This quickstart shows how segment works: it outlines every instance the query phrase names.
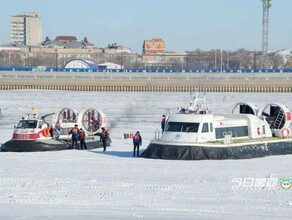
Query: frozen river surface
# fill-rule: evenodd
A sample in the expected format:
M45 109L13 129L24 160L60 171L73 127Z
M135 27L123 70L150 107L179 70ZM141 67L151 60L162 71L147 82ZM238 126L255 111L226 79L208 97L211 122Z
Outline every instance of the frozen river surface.
M282 189L277 181L282 178L292 179L291 163L292 155L276 156L246 160L200 161L180 161L156 160L132 157L132 143L130 139L123 139L125 133L133 133L138 129L143 137L142 150L146 148L149 142L154 136L155 129L159 129L161 115L169 111L174 112L178 107L187 105L190 96L189 93L166 93L80 92L24 90L25 91L0 91L0 106L2 114L0 121L0 144L11 138L14 126L21 117L31 112L31 108L38 108L41 115L57 111L66 106L78 110L86 108L94 108L102 110L107 116L113 145L105 153L100 149L86 151L70 150L51 152L13 153L0 153L0 219L231 219L291 219L292 211L292 189ZM276 102L283 103L292 109L292 103L291 94L267 93L207 93L207 102L212 111L220 113L227 112L233 104L244 101L253 103L261 107L268 103Z

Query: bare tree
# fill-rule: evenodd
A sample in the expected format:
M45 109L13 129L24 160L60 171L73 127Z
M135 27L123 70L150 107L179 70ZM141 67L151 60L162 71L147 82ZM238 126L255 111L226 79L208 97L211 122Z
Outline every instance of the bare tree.
M282 56L275 53L271 55L268 60L269 60L269 66L272 68L276 68L274 69L280 68L284 68L285 65L284 60Z
M160 57L159 61L153 64L148 68L179 69L208 69L215 68L220 69L221 67L224 69L228 68L235 69L260 67L261 56L253 51L248 51L243 48L234 51L214 50L206 51L199 49L192 51L188 51L183 55L177 55L175 56L166 54L156 55ZM108 62L119 64L127 68L145 68L145 61L142 60L142 56L137 54L121 53L92 53L84 52L83 54L47 53L35 53L29 52L25 53L21 52L6 52L0 51L0 66L29 67L33 66L64 67L66 63L75 58L82 58L91 60L97 64ZM284 63L284 58L276 54L269 54L268 58L269 68L292 68L292 58L287 58Z

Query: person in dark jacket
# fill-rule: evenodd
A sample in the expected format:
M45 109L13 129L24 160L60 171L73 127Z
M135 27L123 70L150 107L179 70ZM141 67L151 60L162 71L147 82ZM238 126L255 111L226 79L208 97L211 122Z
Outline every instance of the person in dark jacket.
M72 142L71 149L78 149L78 139L80 132L78 128L78 126L79 125L75 124L74 129L73 127L69 133L69 135L72 134Z
M100 141L102 141L103 145L103 151L106 151L106 143L108 138L108 134L109 135L107 130L103 127L102 128L102 133L101 131Z
M85 133L83 129L81 127L80 129L79 139L80 143L80 149L83 150L83 149L87 150L87 146L85 140Z
M162 132L163 132L165 127L166 117L165 115L162 115L161 126Z
M137 152L137 158L139 155L139 148L142 144L142 138L139 131L137 131L135 135L133 137L133 143L134 147L133 152L133 156L136 156L136 150Z

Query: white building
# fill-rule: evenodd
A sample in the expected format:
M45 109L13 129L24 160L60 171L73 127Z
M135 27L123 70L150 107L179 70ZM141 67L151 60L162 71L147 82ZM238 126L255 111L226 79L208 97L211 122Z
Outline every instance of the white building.
M70 61L65 65L65 67L63 68L70 69L86 69L97 70L98 68L95 63L89 60L81 59L74 59Z
M122 66L118 64L107 62L105 63L99 64L97 65L99 69L124 69L124 66Z
M30 13L26 13L10 17L10 27L11 43L15 43L23 45L28 45L32 46L35 45L39 45L42 41L42 27L41 20L37 13L32 12Z

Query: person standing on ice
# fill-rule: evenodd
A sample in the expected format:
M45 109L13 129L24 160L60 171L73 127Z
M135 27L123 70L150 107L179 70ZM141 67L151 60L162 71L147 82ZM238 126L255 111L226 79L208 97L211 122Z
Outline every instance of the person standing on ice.
M163 132L165 127L166 117L165 115L162 115L161 126L162 132Z
M49 133L50 137L53 137L53 129L51 125L49 124L48 123L49 129Z
M139 148L142 144L142 138L139 131L137 131L135 135L133 137L133 146L134 144L133 152L133 156L136 156L136 150L137 152L137 158L139 155Z
M103 145L103 151L106 151L106 143L108 138L108 134L109 136L107 129L106 131L104 127L102 127L102 133L101 131L100 141L102 141Z
M79 137L80 145L80 149L83 150L83 149L87 150L87 146L85 140L85 133L83 129L81 127L80 129L80 133Z
M59 139L59 137L61 133L61 126L60 121L58 121L55 127L55 137L58 141Z
M78 128L78 126L79 125L75 124L74 129L73 127L69 133L69 135L72 134L72 142L71 149L77 149L78 145L78 139L80 132Z

